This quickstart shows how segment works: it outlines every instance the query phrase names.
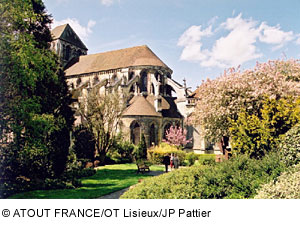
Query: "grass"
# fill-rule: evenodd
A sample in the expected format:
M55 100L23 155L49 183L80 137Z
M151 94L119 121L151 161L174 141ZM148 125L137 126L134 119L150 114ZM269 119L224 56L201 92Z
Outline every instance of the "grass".
M138 183L138 180L143 178L152 177L146 174L136 174L137 168L136 164L118 164L116 165L109 165L97 168L96 174L92 176L83 178L81 179L82 183L82 187L74 189L43 190L39 190L21 193L12 196L9 198L20 199L88 199L97 198L103 196L130 186ZM154 165L150 167L151 171L164 171L164 166L158 166Z

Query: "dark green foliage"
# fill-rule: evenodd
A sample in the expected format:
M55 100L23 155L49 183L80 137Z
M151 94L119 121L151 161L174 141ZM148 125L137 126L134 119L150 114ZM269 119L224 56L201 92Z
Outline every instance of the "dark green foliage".
M78 126L80 127L76 127L74 133L73 131L74 142L73 149L77 157L77 159L87 159L91 161L93 161L95 157L95 140L92 132L90 132L87 128L83 126Z
M69 152L70 138L70 133L74 119L72 110L69 106L71 101L64 75L56 55L49 49L51 38L49 27L50 18L46 13L42 0L3 0L0 5L0 32L1 37L0 46L1 55L0 60L0 132L1 147L0 153L1 186L10 187L17 191L18 183L18 179L28 180L32 184L37 184L39 180L59 178L65 170Z
M134 156L133 158L133 153L136 147L135 145L127 141L124 141L121 136L123 134L120 134L118 138L117 137L113 146L109 151L107 155L113 162L118 164L121 163L129 163L133 162Z
M300 124L298 124L288 131L282 139L278 148L282 155L282 159L281 160L287 165L285 166L290 166L295 165L300 163Z
M147 159L147 147L145 138L144 134L142 134L141 139L138 145L134 151L134 157L136 161L140 160Z
M251 114L246 111L239 113L237 120L231 122L231 128L230 128L233 153L236 154L246 154L251 157L256 158L261 158L268 152L273 149L278 145L280 136L287 132L287 131L299 121L299 112L297 108L298 103L293 100L293 98L279 99L280 100L266 98L263 102L262 108L258 114Z
M199 154L198 157L198 164L203 165L212 165L216 163L216 155L214 154Z
M165 174L161 176L148 179L125 193L121 198L164 199L176 198L185 199L197 198L204 199L210 199L214 198L218 199L229 198L253 198L256 193L256 191L261 185L266 183L278 176L285 168L280 161L278 154L272 154L265 156L262 160L251 159L243 155L235 157L222 163L217 163L211 166L194 166Z
M187 166L191 166L195 164L195 162L198 158L198 157L195 153L191 152L189 153L187 153L185 157L185 161L187 162Z

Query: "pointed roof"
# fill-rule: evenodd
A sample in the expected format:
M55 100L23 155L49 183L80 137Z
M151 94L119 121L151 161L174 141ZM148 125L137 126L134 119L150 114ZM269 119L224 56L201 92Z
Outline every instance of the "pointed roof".
M161 114L157 112L156 111L153 105L147 101L145 97L141 96L136 96L131 100L133 100L131 105L124 110L123 116L148 116L161 117Z
M177 106L175 102L176 97L161 97L162 101L161 106L161 113L163 117L176 118L182 118L182 116L178 111ZM147 101L154 107L155 96L151 95L147 96Z
M66 76L71 75L75 75L108 70L115 69L125 68L135 66L156 66L163 67L167 69L171 70L164 62L160 60L158 56L156 56L148 46L144 45L138 46L118 50L110 51L102 53L87 55L80 56L79 61L75 64L66 70Z
M88 50L87 48L74 31L69 24L65 24L56 27L51 31L53 38L53 40L60 39L70 43L80 48Z

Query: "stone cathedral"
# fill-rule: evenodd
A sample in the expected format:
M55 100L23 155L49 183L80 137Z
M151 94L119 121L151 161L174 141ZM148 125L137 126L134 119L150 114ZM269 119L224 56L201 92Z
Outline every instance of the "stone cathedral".
M140 140L141 134L145 135L147 146L159 144L163 139L166 131L172 124L184 127L184 119L193 111L195 104L195 99L192 92L187 89L185 83L182 85L172 79L172 70L146 45L105 52L96 54L87 54L88 49L73 30L70 25L66 24L57 27L52 30L53 40L51 47L58 55L65 69L66 79L72 94L79 102L88 88L98 88L100 93L104 93L109 88L125 93L130 96L130 100L127 105L122 117L122 125L121 130L132 143L137 144ZM188 138L193 137L193 141L187 147L196 151L204 152L208 145L202 136L199 127L188 127ZM76 115L76 124L81 123L80 115Z

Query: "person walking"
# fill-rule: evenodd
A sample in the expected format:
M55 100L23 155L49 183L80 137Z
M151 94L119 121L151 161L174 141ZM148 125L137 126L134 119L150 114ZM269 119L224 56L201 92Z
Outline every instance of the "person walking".
M171 171L174 166L174 153L171 153L170 161L170 165Z
M175 153L174 158L174 169L178 169L179 167L179 159L177 155Z
M166 154L163 159L163 163L165 166L165 172L168 172L168 167L170 164L170 156L167 154Z

